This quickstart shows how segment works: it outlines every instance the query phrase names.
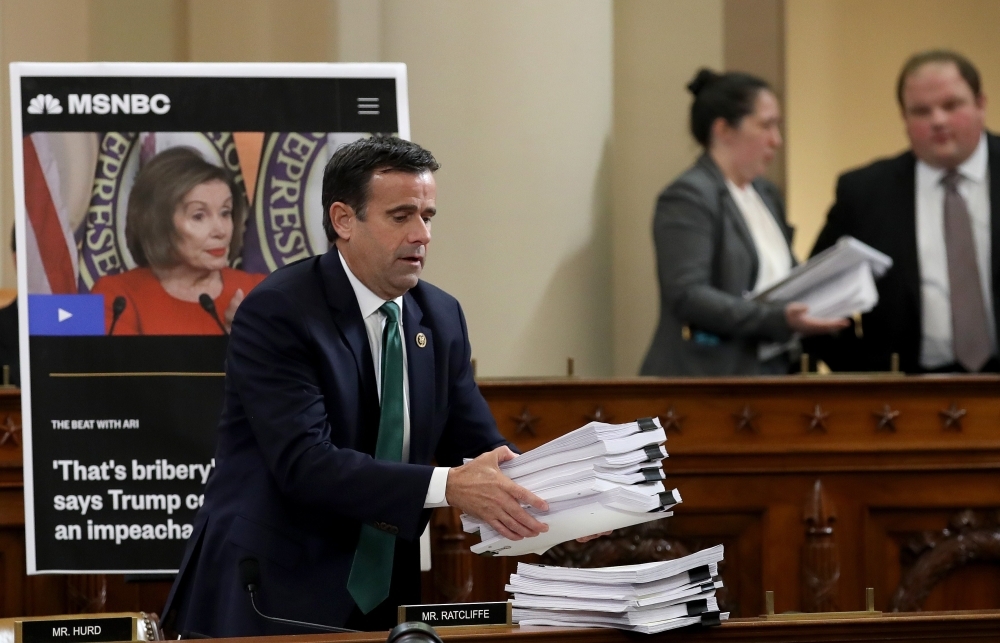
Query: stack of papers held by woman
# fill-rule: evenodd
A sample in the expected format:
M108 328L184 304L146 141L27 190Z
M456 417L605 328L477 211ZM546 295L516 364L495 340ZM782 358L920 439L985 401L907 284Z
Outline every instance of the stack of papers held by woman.
M553 546L573 539L671 516L670 508L681 501L679 491L665 487L662 460L667 457L665 433L658 419L643 418L626 424L610 424L593 422L502 464L500 469L515 482L548 502L550 509L544 513L528 507L530 513L549 526L549 530L535 537L515 541L507 540L485 523L469 515L462 514L463 529L469 533L480 533L482 541L471 548L475 554L511 556L543 552Z
M589 569L578 569L519 563L516 573L511 575L506 591L513 594L513 621L521 625L547 625L573 627L609 627L646 633L653 633L695 624L716 625L729 617L728 612L720 612L715 593L724 585L718 575L718 564L723 558L723 545L718 545L682 558L635 565Z
M783 280L773 284L764 284L764 288L746 296L755 300L772 303L795 301L807 304L812 317L835 319L871 311L880 299L874 282L893 266L892 258L853 237L847 236L840 238L835 245L810 258L808 262L795 267Z

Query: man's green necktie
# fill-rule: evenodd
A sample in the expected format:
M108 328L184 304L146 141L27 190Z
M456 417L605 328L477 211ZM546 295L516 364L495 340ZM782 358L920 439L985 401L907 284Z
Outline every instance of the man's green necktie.
M381 411L375 459L400 462L402 457L404 408L403 401L403 356L399 325L399 310L397 304L390 301L382 305L379 310L387 317L382 337L381 382ZM395 540L395 536L381 531L370 525L364 524L361 528L360 536L347 585L349 591L361 611L367 614L388 597L391 581Z

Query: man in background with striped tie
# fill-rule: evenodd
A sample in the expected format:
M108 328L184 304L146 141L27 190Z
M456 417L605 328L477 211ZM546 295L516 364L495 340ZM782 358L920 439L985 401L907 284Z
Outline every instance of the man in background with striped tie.
M1000 297L1000 139L985 130L986 101L977 68L965 57L953 51L936 50L915 54L904 65L897 81L897 97L911 150L842 175L837 183L836 198L812 254L832 246L841 235L851 235L891 256L895 265L877 284L880 300L876 308L836 337L809 338L805 350L828 363L836 371L889 371L892 353L898 354L903 372L998 372L996 305Z

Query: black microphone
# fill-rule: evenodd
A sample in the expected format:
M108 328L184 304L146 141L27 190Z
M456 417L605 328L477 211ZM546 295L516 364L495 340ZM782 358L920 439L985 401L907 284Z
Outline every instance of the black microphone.
M218 316L216 308L213 300L207 293L202 293L199 297L199 303L204 310L213 318L225 336L230 334L229 333Z
M390 631L386 643L444 643L438 635L436 631L430 626L421 622L405 622L398 625Z
M286 624L328 632L341 633L349 633L358 632L358 630L349 629L282 618L267 616L258 609L255 602L255 595L261 586L259 561L251 556L239 560L238 567L242 586L249 593L251 604L255 612L264 619L277 623Z
M113 316L112 323L107 334L109 336L113 335L114 328L127 306L127 301L124 296L118 295L113 302Z

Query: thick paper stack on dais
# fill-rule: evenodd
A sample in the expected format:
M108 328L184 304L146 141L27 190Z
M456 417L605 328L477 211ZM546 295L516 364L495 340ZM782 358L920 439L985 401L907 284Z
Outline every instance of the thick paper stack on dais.
M523 626L540 625L575 627L608 627L645 633L654 633L695 624L716 625L729 617L729 612L720 612L715 593L724 585L718 575L718 564L723 558L723 545L713 547L679 559L635 565L587 569L578 569L520 563L505 590L513 594L513 621Z

